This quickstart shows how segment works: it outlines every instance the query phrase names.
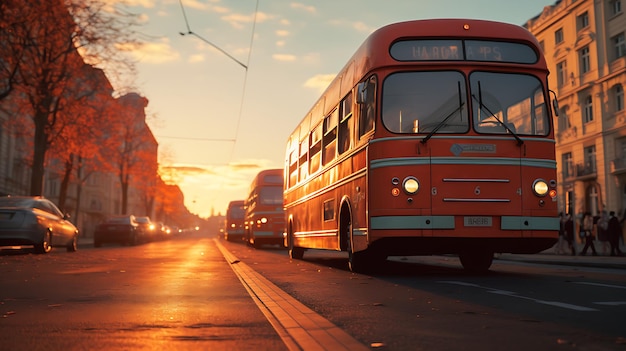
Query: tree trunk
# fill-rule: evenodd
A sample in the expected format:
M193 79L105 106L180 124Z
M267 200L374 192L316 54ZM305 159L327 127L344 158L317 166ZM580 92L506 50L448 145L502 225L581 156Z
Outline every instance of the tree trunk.
M127 214L128 206L128 192L129 184L128 179L124 179L121 184L122 192L122 214L125 215Z
M61 184L59 195L58 206L65 214L66 210L66 205L67 193L71 177L71 173L73 169L73 164L74 156L70 155L69 159L65 161L65 166L63 178Z
M45 169L44 170L45 156L47 149L47 134L46 136L47 113L38 110L34 118L35 126L35 130L33 154L33 162L31 170L31 175L30 196L39 196L43 195L43 188Z

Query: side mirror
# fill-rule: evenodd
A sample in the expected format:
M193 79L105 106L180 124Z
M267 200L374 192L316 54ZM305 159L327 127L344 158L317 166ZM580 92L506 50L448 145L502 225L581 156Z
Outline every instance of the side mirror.
M559 110L558 101L556 95L557 94L553 91L552 90L548 91L555 97L552 100L552 104L553 112L555 116L559 116Z

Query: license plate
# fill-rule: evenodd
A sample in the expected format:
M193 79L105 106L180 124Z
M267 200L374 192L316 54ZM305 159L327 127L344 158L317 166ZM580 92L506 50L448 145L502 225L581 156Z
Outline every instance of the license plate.
M12 215L11 213L0 213L0 220L7 220L11 219Z
M491 227L492 225L492 217L484 216L468 216L464 217L464 225L467 227Z

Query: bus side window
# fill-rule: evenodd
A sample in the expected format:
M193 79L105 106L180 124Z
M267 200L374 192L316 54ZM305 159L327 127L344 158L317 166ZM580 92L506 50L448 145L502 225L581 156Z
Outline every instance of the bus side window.
M304 181L308 176L308 153L309 147L308 142L309 140L310 139L306 138L301 142L300 146L299 169L299 181Z
M360 107L359 112L359 138L371 131L374 127L375 115L375 97L377 80L375 76L371 76L366 82L361 83L357 86L358 102Z
M322 133L322 123L315 127L311 133L310 138L311 138L310 145L309 156L310 154L309 168L309 174L313 174L320 168L321 162Z
M325 118L323 130L324 134L323 139L323 156L322 160L324 165L328 164L330 162L335 158L336 154L337 134L337 129L338 111L336 108L330 115Z
M297 144L293 145L292 144L292 149L289 156L289 180L288 178L289 187L295 186L297 182L298 176L298 151Z
M339 136L339 140L338 151L340 155L351 148L352 131L352 94L351 92L340 102L340 113Z

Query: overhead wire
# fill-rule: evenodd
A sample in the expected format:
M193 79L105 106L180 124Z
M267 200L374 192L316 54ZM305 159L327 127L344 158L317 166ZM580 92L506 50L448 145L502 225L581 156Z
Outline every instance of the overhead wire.
M246 65L218 46L209 41L203 37L192 31L182 0L179 1L187 29L187 33L179 32L180 36L192 35L210 45L219 51L244 68L245 71L239 111L235 129L235 135L234 139L224 139L220 141L228 141L233 142L229 159L231 162L233 157L235 147L238 137L243 110L245 95L247 85L248 69L252 51L258 12L259 0L256 1L252 30ZM208 139L214 141L219 139ZM193 140L192 138L184 138L186 139Z

